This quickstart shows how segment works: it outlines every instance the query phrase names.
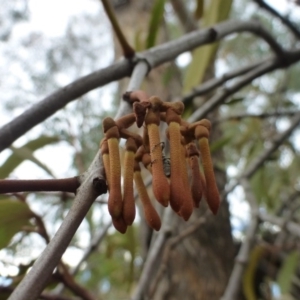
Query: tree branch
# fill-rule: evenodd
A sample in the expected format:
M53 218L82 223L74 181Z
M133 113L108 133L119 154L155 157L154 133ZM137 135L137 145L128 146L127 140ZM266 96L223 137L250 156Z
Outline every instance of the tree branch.
M75 300L72 296L72 298L63 296L59 296L46 293L42 293L39 297L40 299L47 300ZM12 287L0 286L0 293L8 293L13 292L14 289ZM76 300L77 300L79 299L77 297Z
M262 0L254 0L258 5L273 15L281 20L281 22L289 28L295 36L296 38L300 39L300 31L289 19L284 17L280 14L273 8L267 4L267 3Z
M218 92L198 109L189 117L188 122L194 122L200 119L205 117L208 113L218 106L224 102L226 98L238 91L243 87L247 85L253 81L256 78L266 73L274 70L280 66L280 62L274 58L266 60L264 63L251 70L235 82L235 83L228 87L224 87L220 92Z
M29 180L9 180L11 179L0 180L0 194L9 193L27 192L50 191L57 191L74 193L75 194L80 185L79 177L71 177L73 178L55 179Z
M184 3L180 0L171 0L171 3L174 10L179 19L181 24L185 31L186 32L190 32L198 29L198 25L194 18L193 17L189 12L187 9L186 4L187 3Z
M242 113L240 114L233 115L226 117L220 118L213 121L213 124L219 124L217 123L225 122L233 120L240 120L246 118L254 118L263 119L267 118L278 117L293 116L300 112L296 110L292 111L281 111L267 112L259 114Z
M179 55L185 52L190 51L200 46L218 41L234 33L249 32L258 36L266 42L278 57L284 61L289 60L287 54L270 34L259 22L250 21L244 22L236 20L231 20L222 22L211 27L205 29L194 31L177 39L152 48L139 54L138 57L143 57L149 64L153 68L171 60L173 60Z
M71 270L71 275L76 275L79 270L81 266L88 258L98 247L106 235L108 230L111 227L112 223L111 221L98 231L92 240L88 248L86 248L82 257L74 269ZM60 283L55 289L55 294L59 295L60 294L62 293L64 289L64 285Z
M0 128L0 152L29 130L49 117L69 103L94 89L114 81L124 78L125 76L129 76L133 67L133 63L127 60L123 60L112 65L106 68L101 69L86 76L79 78L72 83L56 91L45 98L28 109L12 121Z
M300 113L298 112L292 120L290 127L286 130L281 133L277 134L276 136L273 140L270 146L253 160L243 173L241 177L244 177L248 179L252 177L252 176L262 165L273 152L277 150L284 140L288 138L295 129L295 128L299 126L300 122Z
M298 112L292 120L292 122L289 128L283 132L277 134L271 143L271 145L267 148L259 155L252 160L242 174L239 175L237 180L231 184L229 186L226 190L222 196L223 200L238 184L240 184L242 180L247 179L247 180L251 178L254 173L259 169L270 156L273 152L277 150L284 140L288 138L295 129L300 123L300 112Z
M189 103L194 98L198 96L204 95L211 91L220 86L224 83L232 79L245 74L261 65L263 63L267 60L263 60L237 69L224 74L218 78L213 78L194 88L193 91L183 97L182 100L185 103Z
M257 22L245 22L233 20L220 23L210 28L192 32L178 39L171 41L137 54L137 60L124 60L80 78L50 95L28 109L15 119L3 126L0 130L0 152L29 130L49 117L72 101L92 90L114 81L118 80L130 75L135 64L140 60L144 60L151 69L174 59L180 54L194 49L200 46L217 41L231 34L247 31L252 33L260 37L267 42L279 58L276 68L283 64L287 66L300 59L300 51L295 51L293 54L282 50L281 47L269 33Z
M83 256L82 257L74 269L72 269L71 273L72 275L76 275L79 270L81 266L88 258L98 247L99 245L105 237L109 228L111 227L112 223L110 220L103 228L96 233L96 234L91 242L89 246L84 252Z
M60 281L62 281L65 286L76 295L80 297L81 299L86 300L96 300L96 298L89 291L89 290L84 288L76 282L74 278L69 272L67 267L62 263L60 263L58 267L58 271L53 275L58 277Z

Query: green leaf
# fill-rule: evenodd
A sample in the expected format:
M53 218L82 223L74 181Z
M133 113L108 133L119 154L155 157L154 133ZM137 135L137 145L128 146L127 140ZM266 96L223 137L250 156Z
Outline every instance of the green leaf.
M9 243L12 237L17 233L22 230L22 227L30 225L29 221L33 216L32 212L26 203L17 201L5 200L0 201L0 249L6 247Z
M255 247L254 247L250 254L249 260L244 273L242 282L244 297L245 295L246 300L257 300L255 293L255 277L257 268L260 261L265 252L265 249L261 246L257 246Z
M156 0L153 6L152 10L151 15L146 43L146 47L147 49L152 47L155 45L156 39L164 12L164 8L165 0Z
M281 293L284 294L288 294L290 290L292 285L292 281L296 271L299 259L299 252L297 251L292 251L286 258L281 268L278 273L277 280L279 287L280 285Z
M137 30L135 33L134 38L134 49L138 52L142 51L144 50L145 40L144 42L142 32L141 30Z
M60 138L53 136L45 136L43 135L36 139L29 142L22 147L18 148L10 147L13 152L4 163L0 168L0 178L7 178L11 172L21 164L24 160L29 160L33 162L44 169L48 173L52 176L51 171L32 155L34 151L43 147L50 144L58 142Z
M200 19L203 15L204 7L204 0L197 0L197 6L195 11L194 16L196 20Z
M213 44L204 46L198 49L193 52L193 58L191 62L188 67L185 78L183 91L186 93L196 86L202 82L207 69L210 65L218 49L219 43L215 43ZM204 14L203 19L203 27L208 27L212 25L227 19L229 15L232 3L232 0L213 0L215 1L210 1L210 5Z
M226 135L228 136L225 136L217 140L211 144L210 149L211 153L213 153L217 151L225 146L231 141L232 137L231 135Z

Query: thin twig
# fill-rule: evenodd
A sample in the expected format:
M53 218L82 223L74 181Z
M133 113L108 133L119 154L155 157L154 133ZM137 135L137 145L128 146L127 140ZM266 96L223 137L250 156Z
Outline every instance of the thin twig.
M39 299L48 300L78 300L78 298L72 298L64 296L59 296L46 293L42 293L39 297ZM13 292L14 289L11 287L4 286L0 286L0 296L2 292L3 293L8 293Z
M276 117L280 117L293 116L299 112L300 111L295 110L293 111L280 111L268 112L257 114L245 113L237 114L221 118L217 119L213 121L213 124L217 124L223 122L231 121L233 120L235 121L247 118L255 118L262 119Z
M226 98L238 91L243 87L249 84L256 78L264 74L274 70L280 65L280 62L273 58L274 59L269 59L260 65L246 73L246 74L238 79L235 83L228 87L224 87L221 91L217 93L200 107L189 117L188 122L194 122L204 117L216 107L224 102Z
M123 78L130 75L133 68L133 63L127 60L123 60L105 68L101 69L86 76L80 78L51 94L28 109L12 121L0 128L0 152L9 146L18 138L29 130L49 117L69 103L94 89L109 83Z
M102 241L106 235L108 230L111 226L113 222L110 222L103 227L105 228L101 228L96 234L92 240L88 248L86 248L82 257L76 266L70 271L71 275L76 275L79 270L81 266L88 258L97 248ZM55 294L59 295L63 292L64 288L64 284L59 284L55 289Z
M106 13L110 21L115 33L123 51L123 53L124 57L128 58L132 58L134 56L135 52L131 46L130 46L125 37L120 27L117 19L109 0L101 0L102 3Z
M254 0L258 5L266 10L276 17L280 19L282 23L288 27L290 29L297 39L300 39L300 31L289 19L284 17L280 14L273 8L267 4L267 3L262 0Z
M96 300L95 296L91 294L89 290L83 287L76 282L74 278L69 272L67 267L61 262L58 267L58 271L53 275L56 277L71 291L76 295L78 295L81 299L88 300Z
M241 180L246 179L250 179L254 174L264 163L271 155L271 154L279 148L283 141L289 137L298 125L300 125L300 113L298 112L294 117L289 128L281 133L278 133L270 144L268 148L267 148L259 155L252 160L242 174L238 175L239 179L236 180L231 184L229 186L223 194L222 197L223 199L236 187L241 183Z
M74 275L78 272L81 266L87 259L98 247L105 237L109 228L111 227L112 223L113 222L108 222L104 227L99 230L91 242L91 243L87 249L85 251L82 257L74 269L72 269L71 274Z
M294 204L294 202L298 199L300 195L300 191L299 190L295 190L288 198L281 202L279 207L276 211L276 215L280 217L289 206Z
M266 59L259 62L253 63L249 65L236 69L225 74L218 78L213 78L205 82L199 86L194 88L193 91L183 97L182 100L185 104L189 102L194 98L198 96L204 95L220 86L224 83L232 79L245 74L267 61Z
M11 179L0 180L0 194L10 193L27 192L40 192L38 191L51 192L51 191L58 192L56 191L73 193L75 194L80 185L80 177L71 177L73 178L55 179L44 179L38 180L40 179L32 180L9 180Z

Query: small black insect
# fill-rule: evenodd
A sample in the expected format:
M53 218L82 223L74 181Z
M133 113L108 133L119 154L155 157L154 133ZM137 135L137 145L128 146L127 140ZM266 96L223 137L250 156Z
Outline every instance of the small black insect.
M170 158L165 156L164 153L162 155L163 166L163 170L166 177L170 178L171 172ZM159 145L161 146L162 150L163 151L165 146L165 143L164 142L160 142L160 143L154 146L155 147ZM151 165L155 162L153 161L152 160Z

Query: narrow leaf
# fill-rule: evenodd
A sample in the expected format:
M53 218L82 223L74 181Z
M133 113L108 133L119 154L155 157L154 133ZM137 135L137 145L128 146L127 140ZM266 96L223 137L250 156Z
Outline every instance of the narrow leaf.
M163 17L165 0L156 0L153 6L152 10L151 15L146 43L146 47L147 49L153 47L155 44L161 21Z
M59 141L59 138L54 136L45 136L43 135L36 139L29 142L23 146L19 148L13 148L13 152L4 163L0 168L0 178L7 178L12 171L16 168L24 161L29 158L28 157L20 155L22 153L27 153L31 152L31 158L30 160L39 165L38 161L37 159L33 157L32 152L45 146ZM46 172L51 173L51 171L46 169ZM41 163L40 166L42 165Z
M30 225L29 221L33 216L33 214L26 203L17 201L5 200L0 201L0 249L6 247L9 243L12 237L17 233L22 230L22 227Z
M219 150L225 146L231 141L232 137L231 135L226 135L228 136L225 136L217 140L213 143L211 144L210 149L211 153L213 153Z
M254 247L250 254L249 260L245 271L243 277L243 292L246 300L257 300L255 292L255 277L257 268L260 261L265 252L265 249L261 246L258 246Z
M286 258L279 272L277 277L277 281L280 287L282 295L283 294L288 294L290 290L292 285L292 281L296 271L298 265L299 259L299 255L300 253L297 251L292 251Z
M219 43L215 43L213 44L204 46L198 49L193 52L193 58L187 70L184 83L184 91L185 93L189 91L203 81L205 73L207 69L210 65L218 49ZM215 0L210 2L209 8L205 11L203 18L203 27L207 27L227 19L228 18L232 3L232 0Z
M197 0L197 6L195 11L194 16L196 20L200 19L203 15L204 7L204 0Z

